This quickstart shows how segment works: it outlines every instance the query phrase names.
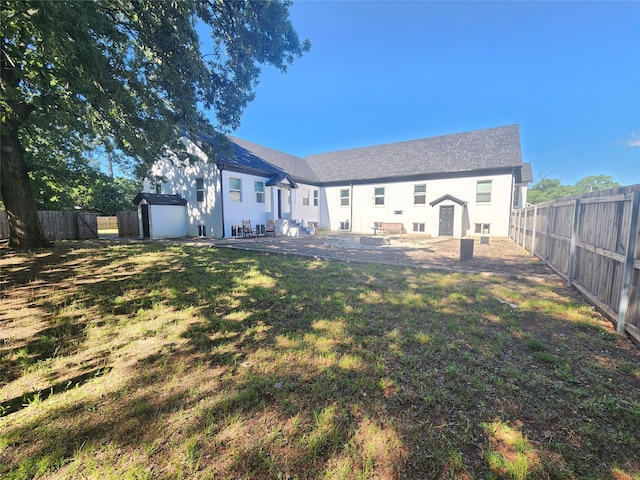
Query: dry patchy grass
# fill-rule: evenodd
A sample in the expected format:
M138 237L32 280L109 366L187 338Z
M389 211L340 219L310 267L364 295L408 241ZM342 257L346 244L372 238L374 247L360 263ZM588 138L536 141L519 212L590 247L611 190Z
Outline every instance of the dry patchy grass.
M69 242L58 245L54 251L23 255L2 251L0 278L2 301L0 312L0 475L4 478L298 478L303 479L542 478L639 478L640 464L637 457L640 422L640 354L626 339L615 335L609 323L559 282L530 282L380 265L354 264L212 248L139 244L118 245Z

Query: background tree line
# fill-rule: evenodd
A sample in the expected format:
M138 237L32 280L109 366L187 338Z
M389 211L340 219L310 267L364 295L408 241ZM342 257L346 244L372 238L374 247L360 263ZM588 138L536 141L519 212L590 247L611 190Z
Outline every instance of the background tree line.
M622 185L614 181L611 176L603 175L585 176L573 185L563 185L559 179L548 178L544 178L539 181L530 188L527 195L527 202L533 204L559 199L612 188L620 188Z

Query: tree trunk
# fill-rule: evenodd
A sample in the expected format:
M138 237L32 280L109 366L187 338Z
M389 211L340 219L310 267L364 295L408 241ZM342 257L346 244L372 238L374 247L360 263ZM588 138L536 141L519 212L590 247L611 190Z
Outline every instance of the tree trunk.
M23 148L19 141L17 129L10 128L7 124L3 124L0 139L0 191L7 213L10 234L9 247L20 250L29 250L50 247L51 244L45 235L40 222L28 175Z

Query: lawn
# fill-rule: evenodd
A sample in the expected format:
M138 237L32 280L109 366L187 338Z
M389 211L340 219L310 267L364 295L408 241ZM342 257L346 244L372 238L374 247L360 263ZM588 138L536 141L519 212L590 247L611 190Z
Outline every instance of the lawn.
M627 338L616 336L610 323L560 281L515 280L500 276L486 276L179 245L60 242L55 250L22 256L2 249L0 260L0 477L7 479L38 478L152 479L204 478L297 479L457 479L640 478L640 354Z

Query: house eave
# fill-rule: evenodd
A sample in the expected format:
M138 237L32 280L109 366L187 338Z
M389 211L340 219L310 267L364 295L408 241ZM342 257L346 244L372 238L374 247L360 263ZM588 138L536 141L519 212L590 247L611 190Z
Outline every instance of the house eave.
M325 182L321 182L318 186L325 187L351 185L370 185L386 183L393 183L423 181L462 178L497 175L512 175L514 167L504 167L488 169L482 169L466 171L450 172L426 173L412 175L380 177L368 179L340 180Z

